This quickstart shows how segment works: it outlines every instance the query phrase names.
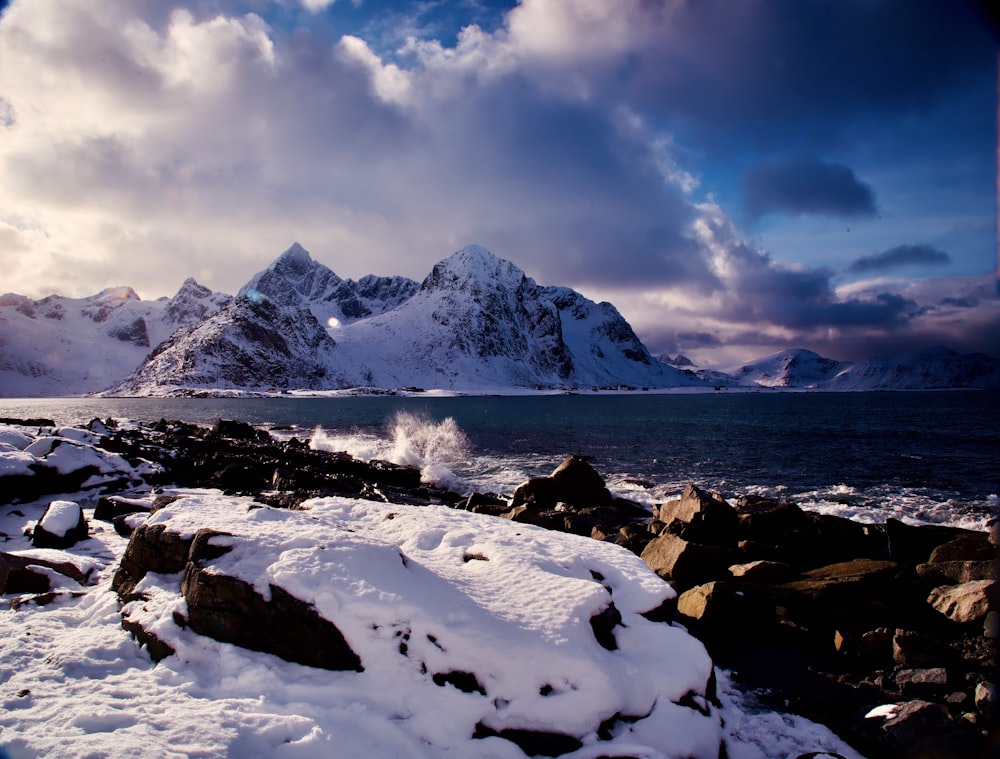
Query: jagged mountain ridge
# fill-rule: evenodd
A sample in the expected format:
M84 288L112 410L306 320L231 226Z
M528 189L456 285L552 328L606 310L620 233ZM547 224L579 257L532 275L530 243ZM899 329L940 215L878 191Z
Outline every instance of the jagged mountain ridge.
M60 395L77 395L98 390L119 382L143 360L150 350L179 328L199 323L227 303L231 296L210 291L189 277L173 297L143 302L131 287L110 287L93 296L74 298L52 295L36 300L12 293L0 295L0 395L30 397Z
M357 281L342 279L296 244L247 283L235 298L211 291L188 278L174 297L145 302L129 287L114 287L83 299L53 295L37 300L10 293L0 296L0 396L82 395L114 387L114 393L167 395L201 389L306 389L419 386L479 392L535 387L679 386L797 388L825 390L921 389L962 387L1000 388L1000 360L980 354L960 354L943 347L853 364L835 361L802 349L791 349L751 362L731 374L696 367L684 356L653 358L614 305L593 302L567 287L539 286L515 265L473 245L438 263L421 284L403 277L364 277Z
M191 388L286 388L320 390L360 386L386 388L417 385L468 391L517 387L601 386L627 384L659 387L700 382L653 359L617 310L609 304L596 304L567 288L540 287L518 267L477 246L468 246L436 265L420 285L403 278L364 278L356 283L338 277L295 244L265 270L255 275L230 304L192 329L178 331L113 392L124 394L168 394Z

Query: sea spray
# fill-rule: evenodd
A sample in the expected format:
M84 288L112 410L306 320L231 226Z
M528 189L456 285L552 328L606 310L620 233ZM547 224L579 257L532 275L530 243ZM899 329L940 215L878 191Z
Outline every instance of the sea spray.
M467 438L453 418L448 417L440 422L435 422L423 415L401 411L397 413L390 427L393 444L387 458L394 463L420 468L422 481L428 484L455 488L461 483L451 468L466 461L471 447Z
M317 426L310 441L310 447L317 450L343 452L363 461L379 459L420 469L423 483L464 491L466 484L453 471L453 467L467 462L471 446L467 437L451 416L437 423L424 414L399 411L393 418L387 429L385 438L358 431L350 433L330 433Z

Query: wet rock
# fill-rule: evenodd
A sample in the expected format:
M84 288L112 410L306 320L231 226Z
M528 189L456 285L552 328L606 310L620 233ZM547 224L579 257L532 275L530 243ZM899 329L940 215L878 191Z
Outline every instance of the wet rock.
M677 612L703 636L716 637L721 634L731 634L734 629L740 629L740 636L746 640L770 633L774 619L774 608L753 587L740 583L720 581L714 581L693 587L681 594L677 600Z

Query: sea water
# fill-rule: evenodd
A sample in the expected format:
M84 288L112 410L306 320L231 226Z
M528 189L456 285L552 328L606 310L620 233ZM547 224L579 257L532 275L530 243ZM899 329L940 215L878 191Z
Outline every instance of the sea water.
M379 458L419 467L426 481L464 492L487 491L507 495L526 478L550 473L567 454L587 455L615 494L650 505L677 495L689 481L731 498L754 494L790 500L808 509L879 523L889 517L983 529L1000 511L1000 393L985 391L876 393L745 393L659 394L654 393L505 396L388 396L313 398L283 396L240 399L0 399L0 417L47 417L59 424L84 423L95 417L155 421L163 417L209 425L219 418L236 419L271 428L276 436L307 438L315 448L344 451L363 459Z

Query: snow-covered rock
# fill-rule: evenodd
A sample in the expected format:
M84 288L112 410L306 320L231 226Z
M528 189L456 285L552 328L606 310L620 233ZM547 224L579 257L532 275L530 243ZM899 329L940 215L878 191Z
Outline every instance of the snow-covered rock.
M254 507L249 502L196 491L156 512L146 524L188 538L205 529L228 533L211 538L215 557L200 561L195 571L240 579L266 599L278 589L312 606L319 615L335 624L360 660L362 672L327 673L322 697L332 705L364 704L365 719L346 735L369 746L367 754L414 756L524 756L539 742L557 749L546 753L590 757L601 755L700 757L716 759L723 736L720 716L711 703L712 664L701 643L677 627L642 617L674 593L634 555L618 546L442 507L413 508L333 497L306 502L303 512ZM182 663L202 654L198 636L176 624L187 612L177 576L150 573L134 589L146 599L128 603L122 611L130 625L140 625L170 647ZM593 621L613 607L621 617L606 631L614 645L599 640Z
M32 545L39 548L67 548L86 538L88 534L88 526L79 504L73 501L63 500L54 500L49 505L35 527L32 534Z

